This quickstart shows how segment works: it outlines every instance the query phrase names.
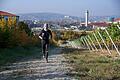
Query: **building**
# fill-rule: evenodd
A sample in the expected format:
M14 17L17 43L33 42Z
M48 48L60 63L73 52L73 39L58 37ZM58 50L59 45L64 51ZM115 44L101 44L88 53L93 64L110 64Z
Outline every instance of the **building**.
M110 24L111 23L101 22L91 22L89 25L93 27L93 29L103 29L107 28Z
M111 23L103 22L89 22L88 25L89 27L86 28L93 29L104 29L108 27ZM84 27L85 25L85 23L81 23L81 27Z
M14 14L8 13L9 12L0 11L0 27L2 27L2 28L6 26L11 27L15 26L19 20L19 16L18 16Z
M115 20L114 18L114 23L120 23L120 18L116 18Z

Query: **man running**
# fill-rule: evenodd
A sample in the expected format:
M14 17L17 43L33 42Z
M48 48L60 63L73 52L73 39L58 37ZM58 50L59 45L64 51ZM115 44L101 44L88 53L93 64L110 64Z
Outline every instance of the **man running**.
M47 63L48 61L48 52L49 40L52 39L52 34L51 30L48 29L49 26L46 22L43 27L43 30L40 32L39 37L42 41L42 46L43 58L47 59L46 60ZM50 37L51 37L51 38L50 39Z

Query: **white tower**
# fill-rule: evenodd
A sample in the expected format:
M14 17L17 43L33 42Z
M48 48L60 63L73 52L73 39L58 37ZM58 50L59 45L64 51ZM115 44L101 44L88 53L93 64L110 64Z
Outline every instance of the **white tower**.
M89 18L88 20L89 16L89 11L87 9L85 12L85 26L88 27L88 22Z

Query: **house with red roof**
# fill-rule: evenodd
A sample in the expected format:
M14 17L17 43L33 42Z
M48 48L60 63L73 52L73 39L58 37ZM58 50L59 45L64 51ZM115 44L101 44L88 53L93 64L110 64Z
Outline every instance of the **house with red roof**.
M92 28L94 29L103 29L107 28L110 24L111 23L103 22L93 22L89 24L94 27Z
M115 20L114 18L114 23L120 23L120 18L116 18Z
M0 11L0 27L2 27L6 26L11 27L15 25L16 25L19 20L19 16L18 16L14 14L2 11Z
M89 28L96 29L103 29L107 28L110 24L111 23L103 22L89 22L88 25ZM80 23L82 24L80 25L85 27L85 23Z

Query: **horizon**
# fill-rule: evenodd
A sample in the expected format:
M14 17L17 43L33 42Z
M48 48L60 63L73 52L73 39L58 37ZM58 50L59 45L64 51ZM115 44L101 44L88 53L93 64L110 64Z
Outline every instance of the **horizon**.
M3 11L10 12L16 14L20 14L37 13L53 13L69 15L70 16L83 17L86 10L89 10L90 16L110 16L114 15L116 16L120 16L119 5L120 0L119 2L119 0L105 0L103 1L104 0L99 1L95 0L91 1L87 0L80 0L82 1L77 0L75 1L69 0L63 1L65 0L58 1L54 0L50 1L46 0L42 1L43 0L38 0L34 1L32 0L28 2L28 0L25 1L25 0L18 1L14 0L4 0L0 1L0 10Z
M42 13L47 14L45 13L51 14L55 14L68 16L72 16L82 18L86 17L84 16L86 15L82 16L78 16L66 14L60 13L48 12L32 12L28 13L19 13L16 15L21 15L34 14L44 14ZM109 17L112 16L110 17L115 16L120 16L120 15L97 15L99 16L95 15L90 16L88 17L107 17L107 16ZM85 14L85 13L84 12L84 14Z

